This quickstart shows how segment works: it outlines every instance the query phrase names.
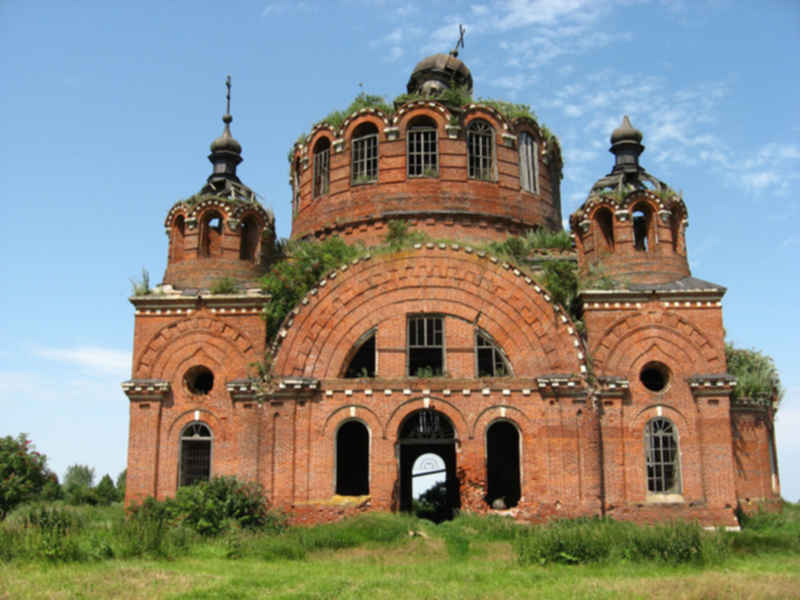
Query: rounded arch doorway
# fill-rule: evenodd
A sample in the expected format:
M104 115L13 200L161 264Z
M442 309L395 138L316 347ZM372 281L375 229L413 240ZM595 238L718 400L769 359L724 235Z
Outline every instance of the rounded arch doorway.
M456 442L455 431L451 421L446 415L432 409L424 409L413 412L404 419L399 428L397 441L399 462L399 509L406 511L415 511L420 516L438 522L452 518L460 505L459 483L456 474Z

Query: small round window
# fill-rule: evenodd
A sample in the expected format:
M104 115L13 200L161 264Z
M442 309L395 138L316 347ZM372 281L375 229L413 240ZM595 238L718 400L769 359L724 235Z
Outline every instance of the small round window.
M664 364L657 362L651 362L644 366L640 374L640 380L645 387L650 390L656 392L662 391L666 388L669 381L669 370Z
M190 392L197 395L206 395L212 390L214 381L214 376L211 370L204 366L199 365L189 369L184 376L184 380L187 387Z

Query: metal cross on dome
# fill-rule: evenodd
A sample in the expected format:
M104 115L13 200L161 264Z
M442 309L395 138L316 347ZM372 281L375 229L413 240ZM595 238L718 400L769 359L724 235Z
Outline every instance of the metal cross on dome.
M458 56L458 47L464 48L464 39L465 29L462 24L459 24L459 38L451 54L456 57Z
M231 80L231 76L227 74L226 81L226 86L227 90L226 97L226 114L230 114L230 100Z

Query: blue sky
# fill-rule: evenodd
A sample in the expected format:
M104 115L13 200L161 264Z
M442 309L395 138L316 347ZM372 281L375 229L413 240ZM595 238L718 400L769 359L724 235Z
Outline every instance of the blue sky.
M688 247L693 275L728 286L723 310L728 339L741 346L760 348L774 356L787 391L777 420L779 460L784 497L800 501L800 357L797 314L800 199L800 91L796 63L800 50L800 3L790 0L760 2L623 0L515 0L493 3L346 0L341 2L34 2L6 0L0 4L1 117L6 141L0 146L4 291L0 297L0 435L27 432L60 476L70 463L88 464L113 477L124 468L127 444L127 401L118 384L129 376L133 318L129 279L147 268L157 283L164 272L167 246L162 221L174 201L197 192L210 172L208 144L221 133L226 74L232 75L233 134L244 146L240 176L275 212L280 236L290 235L287 151L298 135L333 109L342 109L362 90L392 98L403 91L414 64L428 54L452 49L460 22L468 29L461 57L473 72L476 96L527 103L561 140L565 161L562 195L565 219L585 198L593 182L611 169L607 137L625 113L644 134L643 166L683 194L689 211Z

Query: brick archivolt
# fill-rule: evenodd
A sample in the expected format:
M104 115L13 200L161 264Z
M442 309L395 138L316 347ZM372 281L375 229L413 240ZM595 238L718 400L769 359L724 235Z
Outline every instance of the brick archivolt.
M687 365L692 372L686 375L699 372L715 372L724 370L724 365L718 351L706 335L694 324L678 314L668 311L650 314L637 311L616 321L598 337L599 341L592 349L593 363L597 374L627 375L647 362L658 359L674 369L679 365Z
M258 360L252 342L234 326L212 317L200 316L173 322L165 326L155 333L137 358L134 371L137 378L160 378L171 380L186 362L192 360L207 360L213 364L207 366L225 366L227 370L240 364L241 376L247 376L246 368L249 363Z
M485 254L455 245L428 244L412 250L362 259L331 274L306 296L285 322L278 338L280 345L275 351L274 374L282 376L302 376L323 379L339 377L353 346L365 332L373 328L392 327L396 339L391 343L393 351L403 351L405 344L405 315L419 313L441 314L460 318L487 332L505 352L517 377L527 377L550 373L585 373L582 344L570 320L537 283L513 267Z

